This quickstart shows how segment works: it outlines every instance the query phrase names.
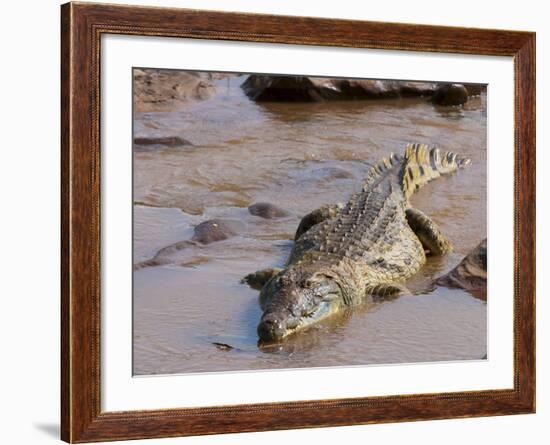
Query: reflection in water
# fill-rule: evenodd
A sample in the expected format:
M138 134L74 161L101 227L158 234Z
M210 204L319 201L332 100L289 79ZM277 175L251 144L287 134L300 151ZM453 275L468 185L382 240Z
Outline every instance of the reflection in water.
M194 146L166 147L134 152L134 262L150 259L160 248L193 237L193 226L213 218L241 221L235 237L205 245L192 245L173 254L168 265L134 271L134 373L143 375L214 371L353 365L472 359L478 359L486 355L486 304L461 290L433 287L433 279L454 267L486 234L486 97L475 98L463 108L441 108L417 99L312 103L256 104L245 97L239 86L244 77L218 80L218 95L175 112L136 114L135 131L139 136L177 136L190 141ZM471 167L431 183L412 197L412 204L431 216L453 242L456 250L447 256L430 259L422 271L405 284L412 294L345 311L275 345L258 345L256 327L261 315L257 292L240 283L242 276L264 267L282 267L291 249L293 236L301 216L326 203L342 202L359 189L371 163L392 151L401 152L408 141L430 143L471 157ZM257 202L269 202L288 210L288 216L268 220L250 214L246 207Z

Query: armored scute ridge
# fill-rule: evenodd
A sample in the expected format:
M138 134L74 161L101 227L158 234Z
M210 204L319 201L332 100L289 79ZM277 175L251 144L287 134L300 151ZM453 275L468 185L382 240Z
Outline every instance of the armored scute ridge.
M409 205L409 197L417 190L432 180L468 165L470 160L451 152L441 153L439 149L421 144L409 144L403 156L392 154L372 167L360 192L353 195L346 204L327 205L310 213L303 218L296 232L295 243L285 268L260 271L245 277L245 281L260 289L260 303L264 312L258 330L259 338L266 341L278 340L348 306L372 300L373 296L395 295L404 291L403 282L418 272L426 260L426 254L441 255L451 250L451 243L445 238L436 224L427 215Z

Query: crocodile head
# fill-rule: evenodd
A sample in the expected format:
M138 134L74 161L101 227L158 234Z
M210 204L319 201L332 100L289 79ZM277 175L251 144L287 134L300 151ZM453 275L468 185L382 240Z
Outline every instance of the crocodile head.
M289 268L273 278L263 287L260 298L264 312L257 329L260 340L270 342L279 340L295 332L311 325L338 311L343 303L342 292L336 278L331 273L311 272L297 268Z

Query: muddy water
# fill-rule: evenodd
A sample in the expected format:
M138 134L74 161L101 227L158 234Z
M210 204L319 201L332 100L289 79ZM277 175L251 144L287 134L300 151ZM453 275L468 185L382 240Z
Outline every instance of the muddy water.
M152 147L134 151L134 262L150 259L160 248L191 237L196 224L215 217L243 222L239 236L207 245L190 246L172 255L170 264L134 271L134 371L135 375L353 365L476 359L486 355L486 304L464 291L430 287L431 280L454 267L486 234L486 97L473 99L462 109L438 108L420 99L302 104L257 104L246 98L239 87L244 76L217 81L218 93L210 100L194 103L174 112L136 114L135 136L180 136L194 144L177 148ZM248 273L264 267L283 265L292 247L291 239L301 216L323 204L342 201L359 188L370 164L393 151L400 152L408 141L427 142L471 157L472 165L467 169L427 185L412 198L413 204L433 217L455 245L455 251L443 258L431 259L421 272L407 285L414 293L365 309L360 307L337 316L272 348L258 349L256 327L261 314L256 292L238 281ZM289 217L268 220L248 214L247 205L264 200L289 210ZM234 349L220 350L213 342L231 345Z

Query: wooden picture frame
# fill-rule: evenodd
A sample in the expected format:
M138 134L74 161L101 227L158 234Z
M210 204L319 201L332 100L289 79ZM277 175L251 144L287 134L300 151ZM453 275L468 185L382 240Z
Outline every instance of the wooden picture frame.
M61 7L61 86L61 139L62 259L61 290L61 437L69 443L299 428L527 413L535 412L535 33L311 18L83 3L68 3ZM365 48L507 56L514 57L515 81L514 304L514 389L357 398L126 412L102 412L100 401L100 304L100 112L100 39L103 34L118 34Z

